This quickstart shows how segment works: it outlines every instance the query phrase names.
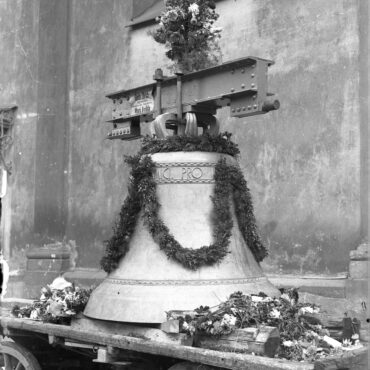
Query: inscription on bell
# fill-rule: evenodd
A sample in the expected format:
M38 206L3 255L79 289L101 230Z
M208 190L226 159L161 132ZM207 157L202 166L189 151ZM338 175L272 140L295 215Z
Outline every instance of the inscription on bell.
M155 176L157 183L209 183L214 182L214 166L206 165L208 166L178 166L164 165L156 168L156 172Z

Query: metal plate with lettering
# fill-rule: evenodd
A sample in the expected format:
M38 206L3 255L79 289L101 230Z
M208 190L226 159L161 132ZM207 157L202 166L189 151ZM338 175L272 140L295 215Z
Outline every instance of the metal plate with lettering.
M113 105L112 118L115 119L124 118L128 116L140 115L149 113L153 111L154 107L154 100L151 88L146 88L142 89L138 89L131 91L127 93L122 93L122 95L113 99Z
M150 90L137 90L134 95L130 96L129 101L131 105L131 115L143 114L146 113L152 112L154 108L154 100L152 94Z
M166 165L164 164L156 167L155 175L155 179L158 184L175 183L214 183L215 164L204 164L182 163L177 165Z

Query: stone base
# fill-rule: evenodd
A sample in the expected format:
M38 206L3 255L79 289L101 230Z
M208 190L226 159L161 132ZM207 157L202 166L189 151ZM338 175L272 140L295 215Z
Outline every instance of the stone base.
M369 291L369 283L368 285L370 267L369 254L370 246L366 243L360 245L357 249L350 252L349 277L346 286L346 297L351 300L360 302L360 301L368 303Z
M348 278L347 274L344 273L339 276L319 275L304 275L282 274L274 275L269 273L267 276L272 284L279 288L298 288L300 293L309 293L325 297L334 298L346 298L346 286Z

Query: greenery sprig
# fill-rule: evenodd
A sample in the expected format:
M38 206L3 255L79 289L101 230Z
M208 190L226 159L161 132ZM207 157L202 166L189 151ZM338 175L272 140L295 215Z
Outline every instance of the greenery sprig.
M214 26L214 22L218 19L219 15L215 12L215 4L214 0L165 0L165 9L158 18L159 27L155 31L150 33L156 42L160 43L165 45L167 49L166 56L174 62L173 70L180 70L185 73L209 67L216 65L219 61L221 53L218 42L222 28Z
M218 148L219 152L239 153L237 146L231 142L229 136L216 138L205 136L195 143L194 138L184 137L172 137L165 140L145 139L142 149L138 155L126 158L126 162L132 166L128 195L121 209L119 219L114 228L114 233L111 239L106 242L106 250L101 262L102 268L109 273L116 268L120 260L128 252L130 239L134 231L140 210L142 211L144 222L154 240L169 258L176 261L186 268L194 270L202 266L217 264L227 255L233 223L230 208L230 200L234 199L235 209L239 227L244 239L257 261L261 261L267 255L267 251L262 244L260 240L254 218L252 200L241 170L234 166L228 165L224 159L219 160L215 168L215 187L214 194L211 198L214 207L213 216L213 236L215 241L210 246L203 246L197 249L185 248L176 240L159 216L160 203L158 201L156 193L156 185L153 175L156 166L148 155L162 151L179 151L185 148L189 151L201 150L207 148Z

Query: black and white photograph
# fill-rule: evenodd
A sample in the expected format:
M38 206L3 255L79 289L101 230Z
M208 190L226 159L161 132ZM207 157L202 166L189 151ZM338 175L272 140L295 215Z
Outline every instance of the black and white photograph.
M369 23L369 0L0 0L0 370L358 370L368 370L370 362L369 213Z

